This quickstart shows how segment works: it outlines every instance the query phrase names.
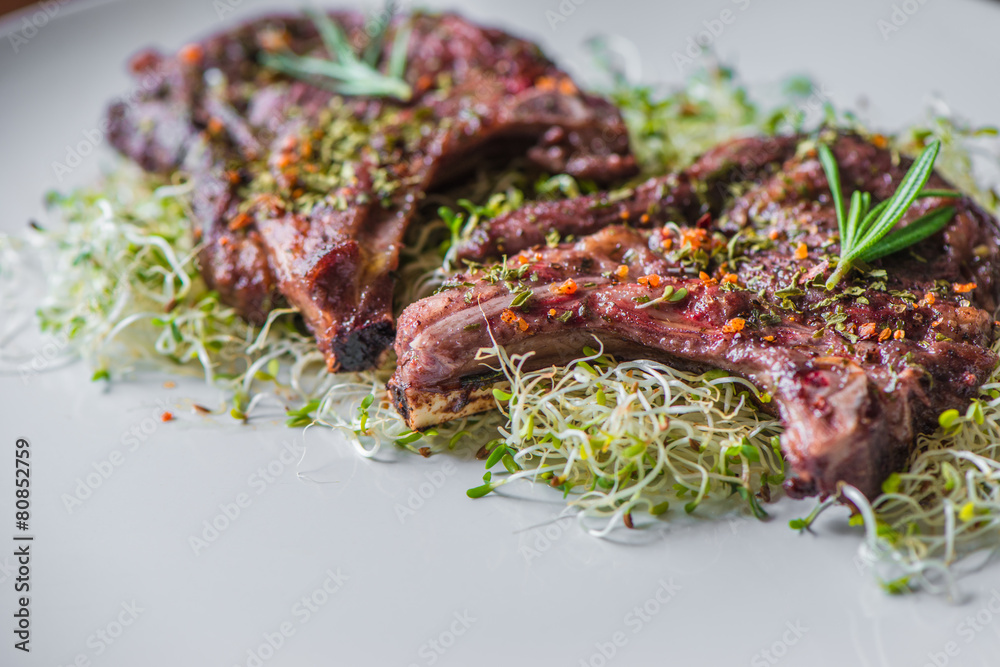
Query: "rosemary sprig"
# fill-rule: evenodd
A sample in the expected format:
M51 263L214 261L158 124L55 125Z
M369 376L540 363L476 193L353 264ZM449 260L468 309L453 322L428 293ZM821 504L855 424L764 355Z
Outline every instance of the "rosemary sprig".
M954 206L941 207L922 216L902 229L890 232L916 199L929 196L944 197L959 197L959 192L923 189L931 174L940 146L940 141L934 141L926 147L907 173L892 197L871 208L871 193L856 191L852 194L849 208L845 213L838 166L831 150L824 143L818 147L819 159L827 177L836 212L841 246L839 262L826 284L828 291L836 286L850 271L856 261L868 262L896 252L927 238L943 228L955 213Z
M338 93L378 97L389 97L404 101L411 99L413 91L403 77L405 72L407 47L411 31L410 26L402 26L396 31L385 74L378 69L378 60L383 50L387 21L372 35L369 43L360 57L355 54L341 28L324 12L306 9L306 13L316 26L331 59L303 56L288 51L280 53L262 53L258 59L262 65L294 77L332 88Z

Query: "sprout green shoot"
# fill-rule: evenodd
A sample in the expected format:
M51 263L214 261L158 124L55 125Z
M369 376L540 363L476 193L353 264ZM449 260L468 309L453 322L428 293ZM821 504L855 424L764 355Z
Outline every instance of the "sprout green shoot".
M620 362L604 354L598 341L568 365L525 372L526 356L510 356L499 346L479 351L483 362L502 372L507 381L495 390L498 411L459 420L419 434L409 431L389 403L384 387L395 360L374 372L331 376L311 336L304 335L294 309L275 309L261 328L247 324L206 287L195 266L197 248L191 239L186 183L164 182L122 166L97 186L48 200L57 221L20 238L0 237L0 292L19 278L20 256L33 251L44 261L48 295L36 314L43 331L68 338L72 353L86 360L96 381L117 381L149 369L196 374L224 391L232 419L248 421L264 400L286 404L289 428L325 426L345 433L363 456L374 456L386 446L428 455L467 446L486 459L483 482L470 482L470 498L499 494L524 479L550 486L578 511L602 520L597 536L634 524L632 514L648 514L665 521L691 512L706 517L739 510L765 520L767 504L779 494L785 470L778 445L780 424L754 406L770 399L744 380L718 372L692 375L652 361ZM853 488L843 487L839 498L857 509L850 522L863 532L866 561L887 591L953 590L955 565L965 556L1000 544L1000 374L995 375L966 413L946 412L936 433L922 436L906 469L888 478L882 495L871 504ZM666 93L620 83L612 94L626 117L645 177L683 166L711 145L737 135L799 129L804 120L793 99L777 109L762 112L728 69L715 68L692 79L683 90ZM399 307L437 290L450 277L453 244L477 225L530 199L568 197L594 188L564 175L528 176L523 164L515 164L500 172L481 172L462 190L430 196L402 258ZM978 186L968 146L990 139L995 130L969 128L949 118L933 117L927 127L913 128L889 139L895 148L914 155L934 140L942 142L937 167L962 190L996 212L997 195ZM855 117L827 111L826 122L866 132ZM804 531L830 501L792 526Z

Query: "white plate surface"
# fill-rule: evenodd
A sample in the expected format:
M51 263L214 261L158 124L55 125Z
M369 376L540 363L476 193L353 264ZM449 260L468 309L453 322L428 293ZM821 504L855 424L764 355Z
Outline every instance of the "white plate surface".
M188 410L191 400L216 401L218 395L192 380L167 390L159 379L102 387L88 382L86 369L78 364L29 378L0 377L0 618L0 665L232 666L377 665L839 665L894 666L1000 665L1000 562L961 580L967 596L959 605L928 596L887 597L857 563L858 531L846 528L844 510L830 511L810 536L794 534L786 520L809 511L810 503L779 502L768 524L745 519L665 525L632 536L633 544L590 538L570 520L554 521L562 506L541 499L465 498L483 471L478 461L400 456L389 462L362 461L328 432L287 430L277 420L241 427L196 417ZM939 93L963 116L980 123L999 121L1000 6L986 2L929 0L888 0L648 2L597 0L461 0L451 6L539 39L551 53L581 70L583 39L599 31L625 35L636 44L643 78L679 82L674 57L702 30L716 28L715 48L751 81L767 86L794 72L810 72L839 106L870 102L872 120L890 129L919 118L932 93ZM41 211L41 193L92 177L106 160L103 145L59 184L51 164L97 126L105 100L128 89L123 63L128 54L150 43L172 48L195 36L236 21L278 4L241 0L138 1L49 6L55 15L23 41L10 39L34 9L0 23L0 203L0 230L13 233ZM13 462L16 437L30 439L33 459L32 652L26 655L13 649ZM71 512L62 499L117 452L119 465ZM225 527L197 554L189 542L212 520ZM167 425L155 420L165 404L180 417ZM310 453L300 465L286 451L299 451L306 442Z

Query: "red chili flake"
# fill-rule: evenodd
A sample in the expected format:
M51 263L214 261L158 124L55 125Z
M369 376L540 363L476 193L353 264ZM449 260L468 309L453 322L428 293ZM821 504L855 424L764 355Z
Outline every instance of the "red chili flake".
M655 274L651 274L649 275L643 276L637 279L638 284L642 285L646 285L650 287L655 288L659 286L661 282L660 276Z
M808 256L808 246L804 243L799 243L796 249L794 254L795 258L799 260L805 260Z
M693 249L699 249L706 242L708 235L705 229L698 228L694 229L684 229L681 234L682 245L685 244L689 245Z
M161 61L161 56L156 52L149 50L145 50L133 56L130 60L128 64L129 69L134 73L141 73L156 68Z
M905 337L905 332L902 330L896 330L893 334L893 338L896 340L903 340Z
M571 278L558 285L554 283L549 286L550 291L555 294L573 295L577 290L577 283Z
M966 293L971 291L978 286L974 283L964 283L966 284L954 283L953 286L954 291L958 293Z
M926 292L923 297L918 303L919 306L933 306L936 301L936 297L934 293L930 292Z
M774 342L776 338L772 335L768 335L763 337L763 340L770 342Z
M862 338L867 338L875 335L878 326L874 323L866 323L860 327L858 335Z
M726 283L738 284L738 276L733 273L727 273L723 277L721 282Z
M746 322L744 318L732 318L723 326L722 331L725 333L738 333L744 329Z
M524 319L509 309L505 309L501 314L501 320L505 323L511 325L515 325L522 331L527 331L529 325Z
M168 411L166 411L161 414L160 419L163 422L168 422L174 419L174 415Z

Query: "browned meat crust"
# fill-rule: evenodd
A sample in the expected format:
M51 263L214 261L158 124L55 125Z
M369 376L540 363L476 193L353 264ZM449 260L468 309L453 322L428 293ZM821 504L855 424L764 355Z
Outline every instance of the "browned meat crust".
M831 271L827 257L837 255L836 220L821 165L805 150L754 181L739 183L711 221L676 220L681 224L642 231L615 225L573 243L524 251L509 260L506 271L479 269L454 278L453 287L410 306L401 316L396 346L399 363L389 387L396 405L411 427L419 428L491 407L485 389L495 380L474 358L478 348L492 346L491 336L512 355L533 351L534 368L569 361L596 335L611 352L623 357L653 357L681 367L720 368L745 377L770 394L786 428L781 445L795 476L786 485L794 496L835 493L838 481L851 482L871 498L879 494L882 480L905 462L917 434L932 429L941 410L965 407L995 366L993 312L998 302L998 223L968 199L949 200L959 211L945 230L908 250L876 262L867 275L856 272L830 293L822 285ZM854 135L843 135L833 143L847 194L860 187L881 199L891 194L910 164ZM946 201L927 197L905 216L903 224ZM686 297L645 307L642 302L683 287ZM510 308L512 294L529 288L533 294L522 307ZM758 149L781 153L771 139L757 139ZM552 289L571 278L576 289ZM929 187L949 187L934 175Z
M199 260L207 282L251 321L261 322L274 304L285 300L300 309L333 370L358 370L376 365L393 340L392 290L405 230L425 192L464 173L484 155L525 156L541 168L607 183L628 176L636 171L622 117L605 99L583 93L531 43L497 30L479 27L457 16L420 14L405 19L412 26L405 78L416 93L408 105L368 97L345 99L323 88L287 78L256 64L260 52L285 47L304 55L322 50L314 25L303 17L267 16L166 56L149 50L132 61L137 77L155 77L160 83L133 104L119 104L110 109L111 143L146 169L163 173L179 170L194 180L193 210L203 247ZM365 43L364 17L356 12L333 15L353 43Z

